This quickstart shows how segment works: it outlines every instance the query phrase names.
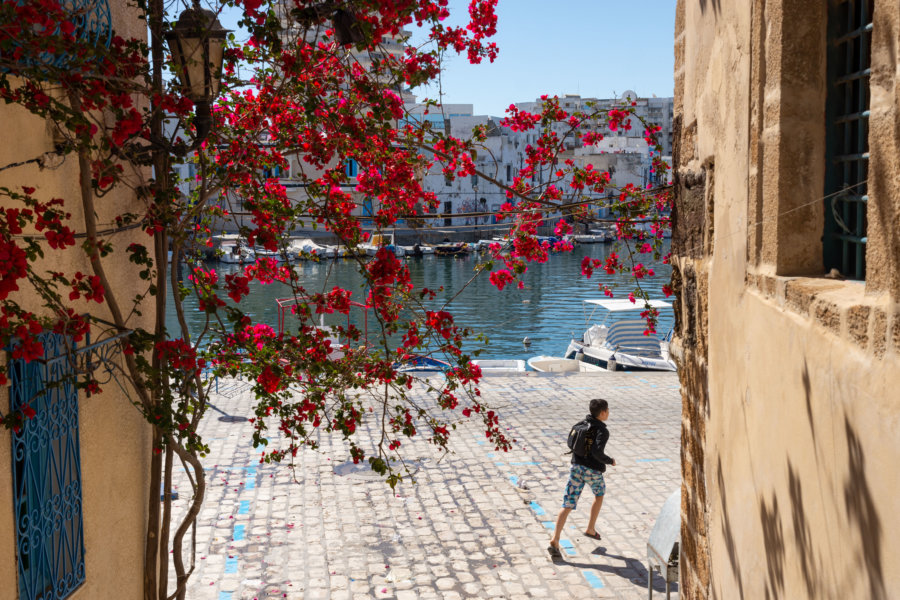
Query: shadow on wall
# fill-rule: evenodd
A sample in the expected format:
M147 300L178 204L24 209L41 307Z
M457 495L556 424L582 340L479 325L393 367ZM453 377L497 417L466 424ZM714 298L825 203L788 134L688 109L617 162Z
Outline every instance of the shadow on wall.
M849 458L849 469L844 485L844 499L848 517L851 523L857 526L861 537L862 555L860 561L868 576L870 593L869 597L873 600L887 600L884 578L881 547L883 534L881 521L876 510L865 472L865 459L858 436L845 415L845 431L847 439Z
M784 567L785 549L783 525L778 512L778 498L773 494L770 508L764 497L759 501L760 511L760 518L764 543L767 568L766 599L782 598L784 587Z
M813 414L812 403L811 382L809 372L808 363L804 357L804 361L801 379L804 390L807 415L810 429L814 445L816 442L816 434Z
M721 10L721 0L699 0L700 7L702 12L705 13L707 9L711 7L713 11L716 15L720 14Z
M717 460L717 474L722 522L722 535L726 546L733 575L738 584L739 598L743 600L745 596L740 563L730 516L728 510L726 490L721 460L721 456ZM715 569L715 565L711 565L711 573Z
M788 560L799 565L806 591L806 598L820 598L826 595L829 580L833 581L841 565L826 565L822 558L822 553L815 543L804 500L801 472L789 460L788 465L788 498L790 510L790 523L784 524L779 508L779 497L774 491L769 499L761 496L758 500L760 523L763 538L767 569L765 588L765 600L773 600L785 597L785 571ZM878 514L865 470L865 458L860 439L845 415L845 430L848 452L848 462L843 486L844 506L849 525L858 532L859 539L850 539L843 543L837 538L837 545L850 545L856 552L847 568L852 578L855 573L863 573L869 592L866 598L873 600L888 600L884 579L884 568L882 550L883 535L881 519ZM741 567L741 556L735 540L732 518L728 511L727 496L721 460L719 458L717 473L722 521L721 532L728 555L732 573L737 584L737 597L744 598L743 573ZM786 542L786 528L793 534L793 546L788 548ZM737 514L735 524L744 522L743 517Z

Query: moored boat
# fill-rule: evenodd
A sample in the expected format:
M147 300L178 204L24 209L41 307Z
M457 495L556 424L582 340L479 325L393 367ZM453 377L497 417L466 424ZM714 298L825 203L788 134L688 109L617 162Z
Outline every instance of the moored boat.
M541 355L529 358L527 363L534 371L543 372L606 372L606 369L587 362L574 359Z
M398 372L442 372L448 370L451 366L449 362L426 355L412 355L394 366Z
M596 309L603 308L606 312L606 318L602 324L589 326L581 340L572 339L566 351L565 358L578 360L609 370L639 371L644 370L675 371L677 367L669 355L670 331L662 340L652 335L645 335L647 324L642 318L615 318L628 313L639 313L647 309L646 303L640 301L633 303L627 299L589 299L582 303L595 306L587 320L589 323ZM671 304L660 300L649 300L650 307L656 309L671 309Z
M417 257L435 253L435 247L425 244L418 244L400 246L408 257Z
M471 251L467 244L463 243L447 243L435 246L434 250L436 255L441 256L454 256L467 254Z
M256 259L255 252L251 249L238 242L223 242L220 247L222 252L219 256L219 261L229 264L248 264L253 263Z
M513 359L509 360L493 359L476 359L471 361L474 365L479 366L483 375L499 375L521 373L526 371L526 364L524 360L519 360Z
M375 256L379 249L385 248L394 253L398 257L403 257L406 253L403 248L394 244L394 238L393 234L374 234L369 242L360 244L359 248L365 252L368 256Z

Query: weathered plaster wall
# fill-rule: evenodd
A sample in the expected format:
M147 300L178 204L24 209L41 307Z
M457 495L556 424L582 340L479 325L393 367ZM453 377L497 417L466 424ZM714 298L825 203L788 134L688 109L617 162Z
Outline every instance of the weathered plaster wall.
M900 1L876 0L873 59L868 274L866 283L822 279L821 237L824 169L824 45L825 4L816 0L758 0L725 4L716 0L679 0L676 28L676 198L673 277L679 294L676 343L684 398L683 426L682 591L685 598L868 598L886 600L900 584L900 572L893 565L900 553L898 497L900 448L900 294L897 287L900 183L900 107L896 63L900 41Z
M80 441L86 581L71 597L75 599L120 598L140 598L142 591L143 546L148 494L149 434L142 417L112 382L102 393L88 398L83 394L79 398ZM36 195L44 201L56 197L63 198L72 217L70 225L77 233L85 230L79 202L77 158L69 155L59 168L39 170L35 164L0 171L0 186L15 187L30 185L37 189ZM17 598L16 540L13 515L11 438L7 431L0 430L0 592L2 598ZM36 157L53 149L51 130L46 122L10 105L1 105L0 112L4 141L0 146L0 166ZM128 261L124 248L133 241L147 242L148 237L137 229L113 236L116 256L104 262L113 287L128 298L135 292L136 270ZM140 214L143 210L131 190L113 192L97 201L98 222L108 226L114 215L129 210ZM110 1L115 31L121 36L145 37L145 25L125 3ZM90 273L90 266L79 246L66 253L61 265L59 252L51 251L39 268ZM24 289L15 299L38 313L41 307L34 294ZM77 313L98 307L73 302L72 307ZM2 389L0 400L8 411L8 394ZM143 313L151 317L152 309Z

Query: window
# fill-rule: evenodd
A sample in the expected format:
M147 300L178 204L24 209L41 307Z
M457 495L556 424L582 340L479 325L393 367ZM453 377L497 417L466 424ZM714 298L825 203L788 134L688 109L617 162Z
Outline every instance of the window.
M27 421L21 431L12 435L14 517L16 531L19 599L24 600L64 599L85 581L85 574L78 423L78 393L72 380L73 375L64 337L48 332L41 339L45 349L45 359L26 363L21 359L11 361L11 408L17 410L28 404L36 413L34 418Z
M512 178L512 169L511 165L506 165L506 180L511 182Z
M453 210L451 201L444 201L444 210L445 216L444 221L444 226L452 226L452 218L445 215L452 215Z
M473 189L477 189L478 187L478 177L476 174L472 174L474 175L471 175L471 184Z
M358 164L355 159L347 159L345 162L345 172L347 176L352 178L357 176L358 172Z
M867 201L869 89L873 0L835 0L830 3L829 28L828 84L826 145L825 226L823 241L825 270L836 268L847 278L865 279L865 254L867 235L866 205Z

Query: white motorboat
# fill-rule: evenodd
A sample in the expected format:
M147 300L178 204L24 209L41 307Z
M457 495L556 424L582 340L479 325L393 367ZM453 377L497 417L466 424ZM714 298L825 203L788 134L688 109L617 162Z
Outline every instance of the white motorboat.
M279 250L272 251L261 247L254 247L252 250L255 255L255 258L267 258L275 260L277 262L282 262L286 261L284 253Z
M606 320L601 324L591 325L585 332L581 340L573 339L566 350L565 358L578 360L610 370L623 370L630 371L647 370L676 371L676 365L669 355L669 343L672 334L671 330L663 339L644 334L648 324L641 318L623 318L622 314L643 312L647 307L641 300L634 303L627 299L592 299L583 301L585 308L589 305L594 306L586 321L590 323L596 310L602 307L606 312ZM671 309L671 304L660 300L650 300L650 307L657 309Z
M254 250L247 247L239 242L233 241L222 242L221 247L222 253L218 258L222 263L233 264L249 264L255 262L256 258Z
M611 226L606 226L601 228L589 230L589 234L592 235L599 236L604 243L612 242L616 240L616 235L615 228Z
M579 234L572 237L577 243L584 244L604 243L608 241L606 235L594 234Z
M484 359L475 359L470 362L480 367L483 375L500 375L521 373L526 371L526 364L524 360L506 360Z
M326 245L321 245L308 238L305 239L297 240L292 241L289 247L290 251L295 254L299 259L316 258L332 258L338 255L337 247Z
M496 244L503 245L503 243L495 239L481 239L474 243L474 250L481 252L489 250L491 245Z
M399 246L405 253L406 256L421 256L435 253L434 247L426 244L416 244L414 245L407 245Z
M540 355L528 359L527 363L534 371L543 372L606 372L606 369L584 361L573 359Z

